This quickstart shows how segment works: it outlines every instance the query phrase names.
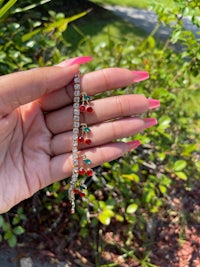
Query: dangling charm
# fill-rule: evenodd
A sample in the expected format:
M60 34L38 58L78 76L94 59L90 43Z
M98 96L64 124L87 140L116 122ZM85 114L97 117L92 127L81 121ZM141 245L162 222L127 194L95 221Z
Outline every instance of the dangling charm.
M90 169L88 165L90 165L92 163L91 160L86 157L86 155L84 155L82 156L83 164L84 166L79 168L79 174L80 176L84 176L85 175L89 177L93 175L93 170L91 168Z
M82 167L80 167L79 170L79 175L82 176L87 175L89 177L93 175L93 170L90 168L85 169Z
M86 125L88 124L82 123L80 128L81 132L80 130L80 135L78 139L79 144L80 143L84 143L88 145L92 144L91 143L91 139L87 137L89 136L88 135L91 131L89 127Z
M86 112L86 111L90 113L93 112L93 109L90 103L91 99L90 95L89 97L84 91L81 95L81 99L80 112Z

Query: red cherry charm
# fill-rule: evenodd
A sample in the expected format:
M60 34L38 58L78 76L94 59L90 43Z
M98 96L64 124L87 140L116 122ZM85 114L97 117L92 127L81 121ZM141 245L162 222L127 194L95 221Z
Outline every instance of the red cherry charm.
M81 192L79 192L79 196L81 197L85 197L85 193Z
M91 139L86 139L85 142L88 146L89 145L91 144Z
M74 193L75 195L79 194L79 190L78 189L74 189Z
M93 113L93 109L90 105L88 108L87 106L87 112L91 113L92 111Z
M85 173L84 167L83 169L82 166L79 170L79 175L84 175Z
M92 169L88 169L86 172L87 176L92 176L93 174L93 170Z
M86 108L84 105L80 105L79 109L81 113L82 112L85 112Z
M78 140L79 143L83 143L84 141L84 137L83 136L79 136L78 139Z

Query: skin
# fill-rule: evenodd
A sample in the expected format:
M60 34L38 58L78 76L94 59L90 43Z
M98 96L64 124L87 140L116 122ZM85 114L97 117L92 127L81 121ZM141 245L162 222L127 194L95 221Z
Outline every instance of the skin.
M72 112L73 108L72 104L73 88L71 82L74 76L79 70L79 65L73 65L62 67L58 66L41 68L5 75L0 77L0 187L0 213L6 212L12 207L21 201L33 195L34 193L52 183L70 176L72 171L71 149L72 129ZM81 145L80 148L87 157L92 159L92 167L116 159L133 148L130 143L120 142L113 142L115 139L129 136L142 131L145 129L145 122L139 115L145 113L149 107L148 99L142 95L124 95L122 96L115 96L103 99L99 99L92 101L94 112L84 118L90 127L92 135L92 144L88 146ZM81 89L91 96L105 91L126 86L133 82L133 76L132 72L126 69L112 68L101 70L86 74L82 77L81 84ZM137 117L129 117L133 115L137 115Z

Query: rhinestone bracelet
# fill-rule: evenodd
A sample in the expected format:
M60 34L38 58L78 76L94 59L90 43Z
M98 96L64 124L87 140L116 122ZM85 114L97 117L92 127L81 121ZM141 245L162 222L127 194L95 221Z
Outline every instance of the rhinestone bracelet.
M68 192L68 196L70 207L71 214L75 213L75 195L79 195L81 197L85 196L86 184L85 186L83 176L89 177L93 175L93 170L88 166L91 164L91 160L84 154L79 157L78 144L83 143L89 145L91 144L91 140L88 136L90 132L90 128L88 127L86 123L80 123L80 112L85 112L90 113L94 111L90 103L91 97L84 92L81 93L80 78L80 72L74 76L74 93L73 116L73 124L72 147L72 163L73 167L72 171L72 175L69 186ZM84 166L79 167L79 162L82 158L82 165ZM79 174L82 180L78 181Z

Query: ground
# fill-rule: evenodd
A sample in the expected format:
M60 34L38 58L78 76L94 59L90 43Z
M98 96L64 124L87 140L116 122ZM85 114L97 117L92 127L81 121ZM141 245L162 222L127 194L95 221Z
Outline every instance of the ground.
M9 249L5 243L0 245L1 251L0 256L1 266L8 267L41 267L39 266L52 267L85 266L92 267L103 266L138 267L149 266L147 265L142 265L142 259L144 260L147 248L152 253L149 254L150 262L157 267L200 267L200 226L199 222L200 206L200 183L195 188L195 190L189 191L185 190L181 181L174 190L169 195L171 202L171 214L167 214L160 219L158 215L153 222L149 237L149 244L144 246L141 241L140 233L133 229L134 241L131 245L132 251L129 250L129 255L125 253L124 236L127 230L126 224L118 224L114 223L107 227L102 228L98 237L100 246L92 249L90 240L79 240L76 235L77 233L71 233L73 236L68 235L68 241L61 233L63 229L68 226L62 224L56 231L59 232L49 231L49 233L36 232L28 232L26 236L22 238L16 249ZM115 262L115 266L110 264Z

